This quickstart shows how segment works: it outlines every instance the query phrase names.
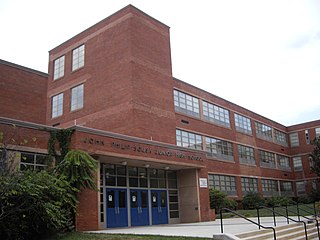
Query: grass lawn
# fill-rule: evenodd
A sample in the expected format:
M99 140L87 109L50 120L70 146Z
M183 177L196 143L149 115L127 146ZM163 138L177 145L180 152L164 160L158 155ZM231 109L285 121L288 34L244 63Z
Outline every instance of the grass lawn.
M313 204L306 204L307 207L301 206L299 212L300 210L300 215L307 216L308 216L312 215L313 211ZM236 212L246 217L257 217L257 210L237 210ZM273 216L271 211L270 211L266 209L260 209L260 217L268 217ZM296 206L288 206L288 215L291 216L296 216L297 214L297 210ZM276 207L275 210L275 212L282 213L280 214L286 215L286 211L284 207ZM232 213L228 212L224 213L223 214L223 218L227 218L238 217L238 216ZM217 219L220 218L220 214L217 214ZM276 214L276 216L280 216L278 215Z
M81 233L70 233L63 236L59 236L47 239L48 240L104 240L102 239L111 240L119 240L123 239L128 240L144 240L148 239L153 240L167 240L165 239L174 240L206 240L210 238L203 238L183 237L177 237L161 236L141 235L135 235L115 234L101 234Z

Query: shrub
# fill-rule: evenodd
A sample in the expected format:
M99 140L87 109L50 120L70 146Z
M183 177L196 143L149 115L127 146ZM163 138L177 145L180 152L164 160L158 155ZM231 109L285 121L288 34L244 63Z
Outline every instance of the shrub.
M227 196L224 192L214 189L210 189L209 193L210 199L210 207L211 209L215 209L216 213L219 213L221 208L228 208L233 209L237 206L237 202L233 199L227 198Z
M264 205L264 200L260 195L259 193L254 192L250 192L243 198L242 203L242 205L244 209L254 209L262 205Z
M291 198L284 196L274 196L270 198L267 198L266 200L266 204L268 207L283 206L287 206L291 204L293 204L293 200Z
M27 172L15 172L8 174L0 175L0 204L2 212L0 214L0 235L2 239L40 239L48 233L69 231L72 227L72 220L76 205L76 200L74 196L74 190L67 181L60 179L45 171L37 172L25 171Z

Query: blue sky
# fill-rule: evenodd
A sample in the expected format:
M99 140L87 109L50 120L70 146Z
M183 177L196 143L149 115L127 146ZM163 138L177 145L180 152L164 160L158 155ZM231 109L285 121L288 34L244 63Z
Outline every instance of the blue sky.
M196 0L134 0L130 1L122 0L52 0L0 0L0 22L1 26L0 53L1 59L46 72L48 64L48 51L63 42L130 3L170 27L173 72L173 76L285 125L290 125L320 119L320 0Z

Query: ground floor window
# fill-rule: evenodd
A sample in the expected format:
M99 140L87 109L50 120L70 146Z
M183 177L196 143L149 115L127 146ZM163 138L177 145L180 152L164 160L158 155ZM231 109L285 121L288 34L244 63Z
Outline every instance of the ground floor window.
M277 180L263 179L261 180L262 186L263 195L268 197L273 196L278 196L279 192L278 187L278 182Z
M226 193L227 195L231 196L235 196L237 195L236 188L236 178L232 176L218 175L213 174L209 174L209 187L215 189L219 190Z
M258 192L258 180L255 178L253 178L241 177L241 182L242 190L243 194L246 194L250 192Z

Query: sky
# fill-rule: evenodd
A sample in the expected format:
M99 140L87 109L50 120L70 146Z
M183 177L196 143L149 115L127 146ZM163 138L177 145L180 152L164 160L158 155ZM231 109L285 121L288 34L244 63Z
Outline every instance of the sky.
M0 59L45 72L48 68L48 51L124 7L131 4L170 27L171 49L173 76L268 118L287 126L320 119L320 0L130 0L27 0L0 0Z

